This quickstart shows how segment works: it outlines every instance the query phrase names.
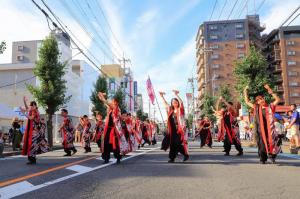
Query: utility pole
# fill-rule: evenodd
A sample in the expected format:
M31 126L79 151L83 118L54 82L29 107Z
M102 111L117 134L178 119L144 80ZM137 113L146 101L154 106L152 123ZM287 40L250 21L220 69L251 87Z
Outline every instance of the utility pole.
M131 80L132 82L131 78L130 69L129 67L129 72L127 75L126 70L126 64L127 62L131 62L131 60L130 59L126 59L124 55L124 52L123 55L122 59L118 59L118 60L121 64L121 68L122 67L124 72L123 81L123 87L124 97L124 101L126 105L127 106L126 101L126 96L127 98L126 93L127 93L126 90L128 82L129 82L130 86L129 84L130 91L129 94L128 98L129 96L129 105L128 110L131 111L131 103L132 99L131 86Z
M194 91L195 93L194 89L195 91L194 87L195 89L194 84L194 80L195 78L193 77L191 78L190 79L189 77L188 82L191 83L192 93L192 112L191 110L192 118L192 122L193 120L192 125L192 134L194 137L195 131L194 133L195 121L196 117L195 116L195 102Z

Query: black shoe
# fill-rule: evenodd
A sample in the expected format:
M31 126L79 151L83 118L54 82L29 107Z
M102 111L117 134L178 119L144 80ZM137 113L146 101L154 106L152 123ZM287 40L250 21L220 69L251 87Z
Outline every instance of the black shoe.
M73 154L72 155L76 154L77 152L76 148L74 151L73 149Z
M276 164L276 162L275 158L271 158L271 160L272 164Z
M265 161L260 160L260 164L265 164Z
M71 153L68 153L63 156L71 156Z
M30 161L25 164L29 165L33 165L37 163L33 161L32 161Z
M170 163L174 163L174 159L171 159L167 162Z
M189 156L187 155L185 155L183 161L184 162L188 160L189 158Z
M243 152L242 151L237 154L235 155L238 156L243 156Z
M225 156L230 156L230 154L226 152L224 155Z
M116 164L120 164L121 163L120 159L117 159L117 160Z

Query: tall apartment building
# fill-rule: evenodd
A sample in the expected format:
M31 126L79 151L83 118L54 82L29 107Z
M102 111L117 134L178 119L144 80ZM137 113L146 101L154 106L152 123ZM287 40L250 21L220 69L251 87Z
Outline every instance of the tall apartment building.
M295 104L300 104L300 53L300 26L290 26L288 27L283 27L274 30L266 36L263 37L263 46L262 50L268 62L269 68L273 73L276 77L276 89L280 96L281 100L281 104L287 105L297 103Z
M232 92L233 96L237 96L234 90L235 79L233 75L234 61L244 57L247 53L251 44L260 47L261 45L261 38L260 33L265 29L260 25L259 16L257 15L249 15L245 19L214 21L205 22L199 26L196 38L196 55L197 69L198 91L197 106L201 107L203 103L203 98L206 93L213 96L217 95L220 89L220 86L229 86Z

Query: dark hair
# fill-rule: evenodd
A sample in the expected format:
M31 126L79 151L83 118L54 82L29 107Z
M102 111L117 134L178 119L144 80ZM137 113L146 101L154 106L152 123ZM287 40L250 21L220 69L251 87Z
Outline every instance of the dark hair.
M176 98L172 98L171 101L171 107L174 111L174 108L172 104L173 100L177 101L178 103L179 104L180 104L179 100Z
M31 101L30 104L30 106L36 106L37 108L37 103L35 101Z
M87 115L83 115L83 118L88 118L88 116Z
M123 114L127 114L127 111L126 110L122 110L121 112L122 116Z
M119 105L119 100L116 98L111 99L115 101L118 103Z
M231 102L229 102L227 103L233 106L233 103Z
M66 109L61 109L62 112L67 113L68 113L68 110Z
M297 105L295 104L291 104L291 106L297 107Z

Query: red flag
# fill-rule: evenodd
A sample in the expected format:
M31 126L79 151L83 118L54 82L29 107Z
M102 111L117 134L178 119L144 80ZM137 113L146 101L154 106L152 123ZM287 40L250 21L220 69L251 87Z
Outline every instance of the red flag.
M153 87L149 76L148 79L146 83L146 85L148 93L149 98L152 104L154 105L155 95Z

